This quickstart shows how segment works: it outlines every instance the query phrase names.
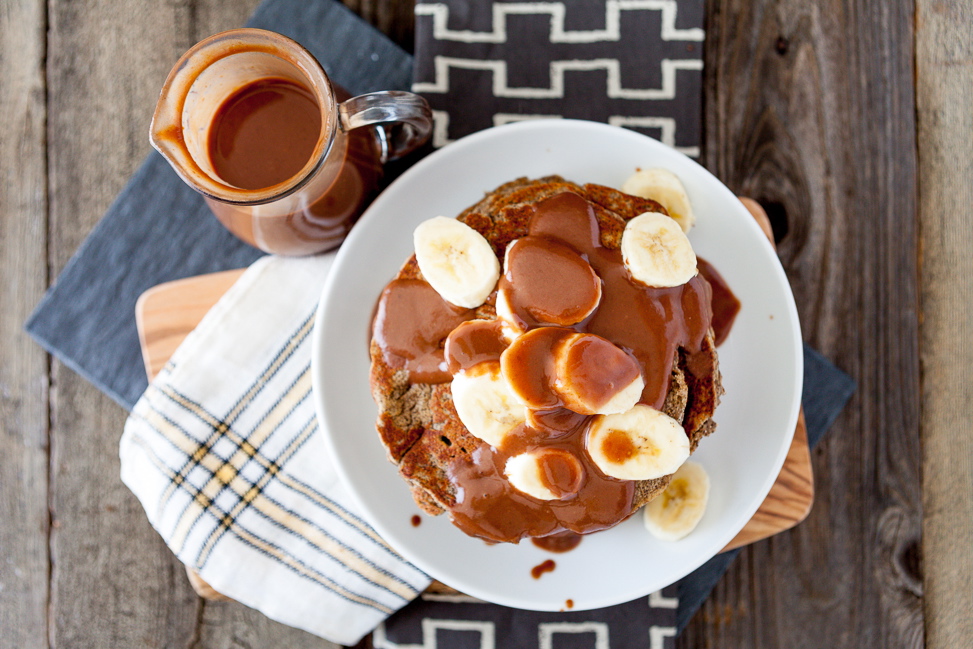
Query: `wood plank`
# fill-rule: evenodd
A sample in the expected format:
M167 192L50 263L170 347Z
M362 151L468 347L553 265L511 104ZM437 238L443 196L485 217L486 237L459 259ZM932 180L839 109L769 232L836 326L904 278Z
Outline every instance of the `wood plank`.
M49 641L53 647L187 646L193 636L199 603L182 572L179 564L151 528L139 504L119 479L118 441L125 419L125 412L65 366L55 361L52 367L51 418L51 591ZM187 38L173 32L181 6L126 0L78 4L54 0L49 6L47 77L49 92L48 142L50 214L49 264L55 277L148 152L147 127L160 85Z
M0 109L4 122L0 145L0 298L0 500L0 624L3 645L27 649L46 647L49 559L48 552L48 482L47 359L43 350L28 341L21 327L46 287L46 166L44 125L46 117L44 71L46 14L44 1L19 0L4 4L0 17Z
M913 78L913 3L823 2L727 0L707 3L704 85L705 131L704 164L735 191L768 205L783 262L795 292L805 339L859 381L857 394L813 455L818 500L807 520L792 532L746 547L677 643L679 647L914 647L923 645L923 601L919 545L921 529L920 475L915 112Z
M150 289L141 295L136 305L136 323L151 322L153 326L148 328L139 324L138 332L147 374L151 378L157 374L184 339L215 303L214 297L222 296L242 274L243 270L231 270L170 282ZM171 308L175 302L179 305L178 309Z
M408 52L412 52L414 44L414 0L340 0L346 6L387 36Z
M970 226L970 206L973 202L973 47L970 39L973 22L973 4L969 0L931 1L917 1L916 57L920 196L919 212L922 232L922 417L924 518L922 548L926 610L926 637L929 648L940 649L969 645L973 636L973 511L973 415L966 407L973 399L973 230Z
M181 566L148 523L139 504L118 479L118 440L126 414L67 368L53 364L52 421L51 551L53 558L50 637L52 646L189 646L199 639L204 607L191 588ZM51 223L50 265L56 275L150 149L147 141L148 123L162 82L178 56L196 40L197 34L240 25L256 2L143 3L136 0L84 3L52 2L50 8L48 75L51 116L49 120ZM290 635L265 625L259 644L273 646ZM231 644L231 629L211 626L208 633L215 643ZM224 24L200 26L199 14L212 15ZM239 616L238 605L228 615Z
M275 622L255 610L233 601L213 602L202 600L197 639L192 647L211 649L269 648L294 649L337 649L338 646L306 632Z

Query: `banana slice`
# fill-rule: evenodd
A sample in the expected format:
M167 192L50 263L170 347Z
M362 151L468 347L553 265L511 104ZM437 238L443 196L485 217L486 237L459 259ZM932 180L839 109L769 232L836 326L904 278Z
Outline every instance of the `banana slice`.
M672 287L682 285L697 274L697 260L689 240L676 222L661 213L647 212L628 221L623 232L620 246L624 262L632 276L637 280L651 287Z
M683 184L675 174L665 168L652 168L640 170L627 179L621 188L622 192L654 200L663 205L670 216L677 221L684 232L688 232L694 225L696 220L688 195Z
M581 485L583 477L583 468L579 459L565 449L547 449L536 451L532 451L510 457L505 464L504 472L513 487L524 493L541 500L553 500L562 499L577 492Z
M622 414L599 416L594 419L587 434L586 448L593 462L608 476L625 480L650 480L671 474L679 468L690 455L689 439L681 425L669 416L646 405L640 404Z
M643 516L645 526L655 536L661 540L670 541L680 540L693 531L703 516L708 500L710 485L709 477L702 465L688 460L675 473L665 491L645 506Z
M495 287L500 274L500 264L490 245L480 233L458 220L441 216L437 216L420 224L414 232L414 245L417 262L424 278L445 300L459 307L475 308L483 304Z
M501 332L510 344L521 335L526 332L526 328L513 312L513 308L510 304L508 292L501 286L498 290L495 308L498 318L501 322Z
M602 280L584 257L567 245L536 236L526 236L511 242L506 249L503 266L503 277L500 281L498 292L504 295L512 312L526 316L534 324L569 326L582 322L596 310L602 297Z
M495 447L500 446L506 434L525 421L527 413L525 407L518 402L500 371L499 362L484 362L454 376L451 385L453 401L459 419L473 435Z
M555 346L554 377L553 389L567 408L575 412L588 415L599 414L605 415L624 413L636 405L641 397L644 387L640 366L634 358L606 339L591 333L574 333Z

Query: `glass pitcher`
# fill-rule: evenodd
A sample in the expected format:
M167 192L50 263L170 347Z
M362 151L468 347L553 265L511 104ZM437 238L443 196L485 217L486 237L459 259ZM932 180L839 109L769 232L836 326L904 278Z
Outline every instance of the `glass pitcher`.
M304 256L338 246L379 187L385 162L399 158L427 142L432 129L431 112L424 99L411 93L396 91L376 92L351 98L331 81L315 58L295 41L276 33L255 29L239 29L217 34L198 43L179 59L164 85L151 125L150 142L169 162L182 179L203 195L219 221L241 240L269 253Z

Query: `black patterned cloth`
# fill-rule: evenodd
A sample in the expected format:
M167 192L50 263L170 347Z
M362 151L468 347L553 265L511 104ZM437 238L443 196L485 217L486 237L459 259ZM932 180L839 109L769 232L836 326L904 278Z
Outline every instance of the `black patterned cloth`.
M659 649L673 647L676 634L677 586L673 585L657 593L626 603L602 609L573 612L534 612L487 604L465 596L422 594L419 600L401 610L373 632L373 644L376 649L414 649L418 648L465 649L606 649L628 648Z
M440 147L463 136L491 126L532 118L561 117L598 121L633 129L655 138L691 156L698 156L700 143L703 0L573 0L569 2L466 2L461 0L419 1L416 6L415 90L429 101L436 119L434 146Z

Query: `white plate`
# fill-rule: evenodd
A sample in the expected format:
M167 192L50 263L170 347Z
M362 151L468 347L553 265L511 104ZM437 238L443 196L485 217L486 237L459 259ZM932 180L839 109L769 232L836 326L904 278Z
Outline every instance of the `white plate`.
M422 160L386 189L361 218L340 250L325 286L315 325L312 369L318 413L341 477L376 530L407 559L433 577L472 596L516 608L559 611L570 598L576 611L634 600L679 580L720 551L746 524L766 496L783 463L797 422L802 383L802 346L795 303L778 258L748 212L726 187L694 161L657 141L625 129L584 121L545 120L522 122L489 129L453 143ZM373 308L382 289L412 252L412 231L419 222L437 215L453 216L502 183L521 176L561 175L570 180L618 187L638 167L667 167L683 180L699 219L689 236L697 253L716 265L743 304L731 334L719 351L726 393L717 412L718 432L702 441L694 459L706 466L712 485L709 506L696 531L678 543L658 541L645 530L639 514L613 529L587 536L577 549L554 556L527 542L489 546L458 531L445 516L423 516L421 526L413 527L409 519L418 512L409 490L389 461L373 427L377 410L370 397L366 340ZM536 580L530 569L550 558L556 560L556 569Z

